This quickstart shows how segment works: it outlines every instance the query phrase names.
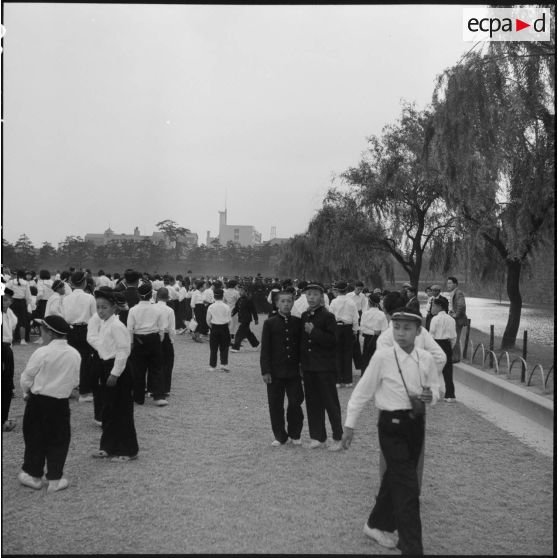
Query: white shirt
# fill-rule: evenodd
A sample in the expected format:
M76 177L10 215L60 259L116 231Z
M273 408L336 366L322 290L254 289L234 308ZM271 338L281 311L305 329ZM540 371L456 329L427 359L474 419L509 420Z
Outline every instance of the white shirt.
M158 311L160 312L161 316L164 333L168 333L171 343L172 343L176 334L176 319L174 311L171 307L169 307L165 301L158 301L155 306Z
M440 339L440 340L445 339L450 340L452 347L455 345L457 337L456 330L455 319L447 314L445 311L441 311L433 317L430 324L430 328L429 332L435 340Z
M446 356L444 352L428 331L422 326L420 332L415 339L415 348L420 348L429 352L432 355L440 373L446 363ZM393 328L391 322L388 328L377 338L377 350L392 347L395 345L393 334Z
M355 334L358 330L358 324L359 318L357 308L353 301L345 295L338 295L331 303L329 309L335 316L337 322L342 322L349 325L352 324Z
M97 283L98 287L106 286L111 287L112 287L112 282L106 275L102 275L97 277Z
M72 289L68 283L64 282L65 294L66 295L68 295L72 293L73 292Z
M179 294L178 290L175 285L167 285L164 285L166 288L169 294L169 299L172 300L178 300L179 298Z
M240 296L239 292L234 288L226 288L224 291L223 300L230 308L232 310Z
M127 322L127 327L130 333L143 335L155 333L164 333L164 328L162 314L156 306L149 301L140 301L140 302L129 310Z
M152 286L155 291L156 291L162 287L164 286L164 282L160 280L155 280L152 282Z
M52 287L53 281L49 279L44 280L40 279L37 284L37 289L38 291L36 299L37 301L42 300L48 301L48 300L53 293Z
M31 293L29 287L29 283L24 279L19 279L19 285L17 279L12 279L6 283L6 288L10 288L13 292L13 299L25 299L28 305L31 301Z
M179 301L183 301L187 296L188 292L187 289L183 286L179 288L178 295L179 295L178 298Z
M126 367L126 363L131 351L131 343L130 336L125 326L120 320L117 315L113 315L106 320L102 321L96 313L88 323L87 341L98 353L101 360L109 360L114 358L114 364L110 374L119 377Z
M32 354L25 369L21 374L20 383L24 395L29 392L59 399L69 398L73 390L79 383L79 372L81 361L80 353L68 344L65 339L54 339L45 346L39 348Z
M203 297L201 292L197 289L193 291L191 299L191 307L193 308L198 304L202 304L203 302Z
M408 390L410 395L421 395L423 387L429 387L432 391L432 406L439 398L439 389L438 372L434 361L430 353L417 347L409 354L397 346L376 351L364 373L351 395L347 407L345 426L353 428L362 409L369 400L374 397L376 407L381 410L393 411L398 410L411 409L411 403L397 366L396 355Z
M357 311L363 312L366 308L367 296L362 292L357 295L354 290L346 295L350 300L352 300L357 308Z
M227 303L218 300L209 306L207 310L207 316L206 318L208 326L214 325L218 325L229 324L231 321L231 310Z
M213 304L215 301L213 288L208 288L203 292L202 297L203 302L207 304Z
M17 317L12 310L8 308L6 313L2 312L2 342L11 344L13 340L13 332L17 325L18 321Z
M306 295L307 294L303 293L295 300L293 306L291 310L291 316L301 318L302 313L306 311L309 307Z
M48 298L45 310L45 317L52 315L57 315L63 317L63 309L62 305L65 295L61 295L55 292Z
M96 301L94 296L85 292L81 289L76 289L63 298L62 304L63 318L70 324L88 323L91 318L96 312Z
M385 313L375 307L373 307L363 312L361 317L360 330L363 334L370 335L374 335L376 331L384 332L389 326Z

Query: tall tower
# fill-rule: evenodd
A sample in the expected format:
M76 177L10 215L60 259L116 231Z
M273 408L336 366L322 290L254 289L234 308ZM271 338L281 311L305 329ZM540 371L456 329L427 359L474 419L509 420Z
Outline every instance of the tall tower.
M272 239L276 238L276 226L273 226L271 227L270 240L274 240Z

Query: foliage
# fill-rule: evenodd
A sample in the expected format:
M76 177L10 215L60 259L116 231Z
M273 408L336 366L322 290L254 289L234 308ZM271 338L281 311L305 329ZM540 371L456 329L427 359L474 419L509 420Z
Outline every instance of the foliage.
M36 254L34 246L26 234L22 234L15 243L14 248L18 263L18 267L29 269L33 268L36 262Z
M156 223L156 225L160 231L164 233L167 238L174 246L174 251L176 260L179 260L183 247L181 240L186 234L190 233L190 230L184 227L178 225L175 221L168 219Z
M521 269L534 249L550 239L555 227L555 176L556 170L555 57L554 44L521 42L511 43L490 43L484 51L470 53L463 62L449 69L440 77L434 96L434 116L429 136L430 161L438 167L446 179L444 197L461 222L473 227L486 243L490 244L505 268L508 296L510 300L510 313L502 347L513 347L518 330L522 304L519 288Z
M373 248L379 228L359 207L355 199L350 195L331 189L328 193L321 208L311 221L305 234L296 236L284 246L277 268L280 275L324 281L328 282L334 279L364 279L378 286L382 286L385 277L390 278L392 274L391 263L387 255Z
M425 148L428 132L431 126L431 112L419 111L411 104L405 104L400 119L396 124L385 126L380 137L371 136L368 140L368 148L357 167L350 168L341 176L350 186L360 205L370 218L381 224L373 245L390 253L408 274L411 284L418 287L424 252L432 241L451 234L455 217L448 209L443 199L443 177L437 168L430 163Z

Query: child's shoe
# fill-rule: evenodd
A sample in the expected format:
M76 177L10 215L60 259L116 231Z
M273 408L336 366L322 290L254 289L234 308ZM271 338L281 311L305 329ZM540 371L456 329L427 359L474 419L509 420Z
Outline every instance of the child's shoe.
M327 445L326 444L325 442L320 442L317 440L313 440L313 438L310 442L309 447L311 449L318 449L323 448Z
M229 372L230 370L227 365L221 365L220 368L223 372Z
M48 481L48 484L47 493L51 493L65 489L69 486L69 482L64 478L60 478L62 479Z
M207 370L210 372L216 371L216 367L213 367L209 366Z
M18 476L18 480L22 485L38 490L42 488L42 479L40 478L33 477L27 473L23 471L21 471Z

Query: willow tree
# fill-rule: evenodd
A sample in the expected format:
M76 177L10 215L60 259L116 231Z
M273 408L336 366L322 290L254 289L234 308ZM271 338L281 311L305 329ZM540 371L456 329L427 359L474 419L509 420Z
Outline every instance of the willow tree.
M290 242L283 246L281 259L277 271L296 277L326 281L337 279L357 278L370 282L376 286L382 286L384 277L391 278L393 274L391 263L386 254L374 248L377 236L381 230L379 226L370 220L358 206L357 202L351 195L332 189L326 195L322 207L312 219L305 234L295 236Z
M522 303L520 288L521 270L533 249L550 236L555 226L555 175L556 171L555 50L553 30L553 43L508 42L484 44L480 51L472 51L460 63L444 72L438 82L433 101L435 112L430 137L430 153L447 179L444 197L462 221L475 228L482 239L493 247L506 271L506 287L510 305L508 321L502 340L502 348L514 347L520 322Z
M381 223L374 239L374 246L391 254L408 275L412 286L418 287L425 252L432 241L452 234L454 218L447 208L443 198L443 178L437 167L431 163L425 150L427 135L431 127L431 114L427 111L419 111L412 105L408 104L403 107L401 119L396 124L385 126L380 137L374 136L368 138L368 148L357 167L351 168L342 174L342 178L349 184L360 206L374 222Z

